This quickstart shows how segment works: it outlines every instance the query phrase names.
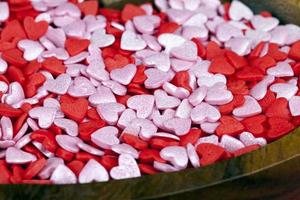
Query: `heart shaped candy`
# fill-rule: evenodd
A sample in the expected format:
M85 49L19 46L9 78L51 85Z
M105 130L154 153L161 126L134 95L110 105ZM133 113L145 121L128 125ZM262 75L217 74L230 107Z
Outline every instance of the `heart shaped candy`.
M207 89L208 91L207 87L201 87L199 88L198 88L195 90L193 92L189 97L188 99L190 103L194 106L196 106L200 104L205 98L207 93Z
M149 89L153 89L161 87L163 84L169 80L170 76L169 74L158 69L151 68L153 69L149 69L145 70L145 74L147 77L146 81L144 83L146 88Z
M119 154L128 154L132 156L133 158L138 159L139 155L139 153L136 149L129 145L125 143L121 144L116 144L112 146L112 151L113 151Z
M53 172L50 179L54 184L73 184L77 183L77 178L73 171L63 164L59 164Z
M164 71L162 72L167 72L170 68L171 67L169 55L168 55L165 53L157 53L146 57L144 60L144 64L148 66L153 66L157 68L159 70Z
M96 160L92 159L90 159L80 172L78 179L79 183L90 183L95 181L96 182L104 182L109 180L109 175L105 168L98 162Z
M110 72L110 75L111 79L124 85L128 85L131 82L135 75L137 71L137 69L136 65L130 64L124 67L119 69L115 69Z
M70 75L66 74L61 74L54 80L49 79L44 83L44 87L46 90L56 94L66 94L72 82Z
M3 116L2 118L1 116L0 123L2 131L2 139L5 140L12 140L13 138L13 127L11 119L7 117Z
M94 32L93 33L91 39L91 44L99 48L103 48L111 45L115 42L115 38L114 36L110 34L106 34L105 31L105 29L102 29L98 30Z
M80 149L78 146L79 143L82 143L82 140L80 138L67 135L56 135L55 139L59 146L68 151L73 153L77 153L81 150Z
M255 144L262 146L268 145L267 144L267 142L265 138L259 137L261 138L256 138L249 132L245 132L241 133L239 137L241 142L246 146L257 145Z
M240 107L236 108L233 110L233 114L234 116L243 118L250 117L260 114L262 111L262 109L258 102L253 97L249 96L245 96L245 104Z
M55 119L54 122L55 125L63 129L68 135L73 136L77 136L78 134L78 126L76 122L72 120L68 119L60 118L62 119Z
M88 99L91 104L95 106L102 103L112 103L116 102L116 99L114 95L110 89L106 87L102 86L100 86L97 88L97 92L90 96L89 99Z
M31 17L25 17L24 22L24 28L27 35L29 39L34 40L38 40L38 39L46 34L48 29L48 23L45 21L35 22L35 20Z
M294 76L294 72L292 68L288 62L280 62L274 67L272 67L267 70L267 74L270 75L277 77L289 77Z
M187 152L190 163L191 161L192 166L196 168L200 167L200 159L198 155L194 146L190 143L188 143L186 149L187 147Z
M188 61L196 61L198 57L198 51L197 47L195 43L191 41L187 41L180 46L176 47L171 50L171 55L179 59L185 60Z
M30 40L24 39L26 40L20 40L18 43L18 47L22 50L24 51L24 56L23 54L24 59L28 61L32 61L36 59L41 55L44 50L44 47L38 42Z
M124 31L121 38L121 49L131 51L138 51L143 49L146 48L147 45L145 41L138 35L132 31L126 30L128 31Z
M124 128L129 126L132 120L135 120L133 119L137 118L136 113L134 110L130 109L126 109L121 115L119 119L117 124L118 126L119 127L124 129Z
M139 130L139 136L144 140L148 140L157 132L157 128L153 123L153 122L147 119L141 119L137 118L133 120L132 120L130 124L130 127L135 129L138 130Z
M0 22L6 21L9 17L9 7L7 2L1 2L0 5L0 14L1 12L0 17Z
M292 97L289 101L289 108L292 115L293 116L300 116L300 98L299 96L296 96Z
M197 82L200 87L201 87L205 86L209 88L210 87L214 86L215 84L220 83L226 84L227 82L226 77L222 74L215 74L211 76L204 76L198 77L198 81Z
M150 116L152 112L154 105L154 103L155 99L153 95L138 95L130 97L127 101L127 106L137 112L137 117L140 118L144 118L144 119Z
M22 87L19 82L12 82L9 86L9 90L7 95L6 95L4 99L5 99L5 103L9 105L11 105L17 103L21 101L25 98L25 95Z
M231 4L229 11L229 14L230 18L236 21L239 21L243 19L250 20L253 16L254 15L250 8L246 6L246 5L239 1L233 1Z
M160 152L160 156L164 159L170 162L174 166L179 169L184 169L187 167L188 161L188 157L186 149L184 147L174 146L164 147Z
M30 117L38 120L38 123L41 128L46 129L50 127L53 124L57 110L58 109L46 107L35 107L29 111L29 115Z
M167 128L164 126L164 122L170 119L174 118L176 112L174 110L170 109L166 109L163 113L164 114L160 114L160 111L158 110L154 110L151 116L154 124L161 129L165 130Z
M186 119L176 118L172 118L174 119L170 119L164 122L164 126L168 129L173 132L177 135L180 136L184 135L188 133L191 127L191 119Z
M223 87L222 84L217 84L210 88L209 89L205 98L205 101L210 104L213 105L224 105L232 101L233 100L233 96L231 92L225 88L227 86Z
M256 16L255 16L251 19L251 23L256 30L261 30L265 32L268 32L275 28L279 24L279 20L277 18L271 17L266 17L268 18L258 15Z
M110 172L111 177L114 179L121 179L132 178L141 176L141 172L140 171L137 163L133 157L131 155L127 154L122 154L119 156L118 163L119 161L119 166L113 167Z
M232 153L241 149L245 147L245 146L242 142L235 138L227 135L223 135L225 136L222 136L221 140L220 145L226 149L227 151Z
M168 95L165 91L161 90L156 90L154 93L155 100L155 104L157 108L161 110L165 110L170 108L174 108L178 106L181 103L179 99L175 97L171 96Z
M99 146L100 147L106 149L111 149L112 145L117 144L119 144L120 140L119 142L118 136L117 138L119 132L118 129L112 126L108 126L101 128L96 131L92 133L91 138L92 142Z
M50 178L50 177L53 172L59 165L63 165L64 164L64 160L60 158L54 157L53 158L49 158L46 163L43 169L39 172L38 177L40 177L42 179L46 179Z
M36 160L37 159L36 156L30 153L28 153L19 149L15 147L9 147L6 151L5 156L6 162L10 164L24 164L32 162Z
M178 35L173 34L169 33L165 33L160 35L159 34L158 41L164 48L165 46L165 52L169 52L174 48L183 45L186 40L186 39Z
M76 97L86 97L92 95L96 92L96 90L92 83L86 78L82 76L77 76L74 80L72 84L70 86L68 90L68 92L71 96Z
M282 97L287 99L287 100L291 99L295 94L296 96L297 90L298 92L298 87L295 85L287 83L276 83L278 84L273 84L270 88L271 91L276 93L277 94L276 97L277 99Z
M149 34L153 33L154 29L158 26L159 26L161 20L158 16L152 15L144 15L142 16L137 16L133 18L133 22L136 29L140 32L144 34Z
M201 124L205 122L216 122L220 119L221 115L218 109L206 103L203 102L197 106L196 107L192 109L191 114L191 118L194 123Z
M107 122L107 123L111 125L115 125L117 122L119 118L119 115L125 110L125 106L123 104L117 103L102 103L97 106L97 111L101 118Z

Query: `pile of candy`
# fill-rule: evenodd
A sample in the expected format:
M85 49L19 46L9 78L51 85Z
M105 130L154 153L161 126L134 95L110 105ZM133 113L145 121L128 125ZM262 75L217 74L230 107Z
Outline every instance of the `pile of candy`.
M287 134L300 125L300 92L298 92L300 68L300 28L295 25L279 25L279 21L266 11L255 16L247 6L238 1L222 4L217 0L155 0L157 11L149 4L139 6L128 4L120 11L98 7L98 1L36 0L10 0L0 3L0 95L1 99L0 108L0 183L31 183L46 184L85 183L135 177L162 172L173 172L192 167L202 167L252 151Z

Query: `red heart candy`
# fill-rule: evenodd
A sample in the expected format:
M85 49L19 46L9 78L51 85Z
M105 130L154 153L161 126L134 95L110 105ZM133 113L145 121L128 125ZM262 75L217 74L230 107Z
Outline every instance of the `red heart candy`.
M273 43L270 43L269 46L268 53L267 55L271 56L273 58L277 61L283 61L287 59L288 57L289 56L285 53L281 51L280 50L278 45Z
M15 38L26 38L26 35L22 26L19 21L15 20L13 20L8 22L7 23L7 24L3 30L2 29L1 36L1 40L4 41L11 41Z
M201 166L205 166L210 165L222 159L225 154L225 149L217 145L206 143L202 143L197 146L196 151L200 157L200 162Z
M162 162L160 163L165 163L167 162L163 159L161 157L158 150L152 149L145 149L141 151L139 155L139 159L143 162L148 163L153 163L155 161Z
M220 138L221 137L224 135L236 136L241 133L244 129L244 128L243 124L236 119L230 116L222 116L220 120L221 124L217 127L216 132L216 136L217 134Z
M85 1L78 4L78 6L81 11L85 16L89 15L93 15L96 16L98 11L99 4L97 0L92 0L88 1Z
M249 55L249 59L257 58L260 57L261 54L264 49L264 48L266 44L266 42L260 42L252 51Z
M80 123L79 126L79 136L82 140L86 141L90 141L91 139L91 134L98 129L99 129L105 126L105 122L101 120L91 120L89 121Z
M300 61L300 41L298 41L294 43L291 48L289 52L289 55L288 56L292 59L297 60L295 61Z
M204 45L203 45L199 39L195 38L193 38L192 41L196 44L198 52L198 56L204 59L206 56L206 49Z
M23 174L23 178L26 179L31 179L37 175L38 175L39 172L43 169L46 164L47 160L44 158L40 158L42 159L39 159L29 164L29 165L25 170Z
M276 65L277 64L274 58L268 55L254 59L250 61L251 65L251 66L255 66L263 72L265 73L267 69Z
M12 82L16 81L20 83L22 86L25 82L25 80L26 80L24 75L21 69L14 66L10 66L7 71L7 75L8 75L10 81Z
M18 109L16 109L6 104L2 103L0 103L0 116L13 117L18 117L23 114L22 110Z
M69 162L72 160L73 160L73 159L75 155L74 153L70 152L59 147L56 152L55 155L58 157L62 158L64 161Z
M71 55L69 56L74 56L78 54L87 49L90 43L90 41L86 39L70 38L68 38L65 43L65 47L68 52Z
M129 64L130 62L128 58L120 54L116 54L112 59L111 57L105 58L104 62L107 70L108 71L110 72L115 69L121 68Z
M121 137L122 141L123 141L128 144L137 149L142 150L147 148L148 147L148 143L142 140L138 137L134 135L126 133L122 134L122 139Z
M57 148L57 144L55 139L55 135L50 131L48 130L44 130L40 129L42 130L37 130L33 132L32 133L30 136L31 139L38 142L42 143L44 148L51 152L55 152L55 151Z
M263 136L263 134L265 130L264 123L265 123L267 119L265 115L259 115L257 116L246 118L240 122L245 126L245 130L252 133L255 137L259 137Z
M121 18L123 22L125 22L129 20L131 20L136 16L146 15L146 13L143 9L136 5L132 4L126 4L121 13Z
M211 59L217 58L221 56L224 56L225 52L225 50L220 48L220 47L216 42L212 41L208 43L206 49L207 47L206 52L206 56L208 60L213 60Z
M240 56L234 52L230 51L226 51L225 55L231 65L235 67L237 69L244 68L242 67L248 66L248 62L247 59L241 56Z
M46 34L48 29L48 23L45 21L35 22L33 18L31 17L25 17L24 22L24 28L27 35L29 39L34 40L38 40L38 39Z
M267 139L271 141L278 139L292 131L295 127L295 126L286 119L282 118L274 117L268 119L268 123L270 128L269 129L267 132Z
M260 145L254 144L256 145L251 145L238 150L233 153L235 158L236 157L237 157L251 152L256 150L260 148Z
M201 130L197 128L192 128L187 134L180 137L180 144L181 146L185 146L189 143L193 144L194 145L203 134Z
M149 142L149 143L152 149L153 148L158 149L162 149L168 146L178 146L179 144L179 142L169 138L161 138L153 137Z
M52 74L56 76L66 72L66 68L62 61L57 59L56 57L49 57L51 58L46 58L42 64L42 68L48 71Z
M276 100L276 96L275 95L272 91L268 90L264 98L258 101L258 102L260 105L263 111L264 111Z
M179 73L178 71L172 80L171 83L173 83L175 86L184 88L190 92L192 92L192 89L190 85L190 76L188 72L186 71L180 71Z
M45 76L41 73L36 73L30 76L29 77L25 86L24 86L26 97L28 98L32 97L36 94L38 87L40 87L46 80Z
M67 165L78 177L81 171L85 165L84 162L83 162L79 160L74 160L67 164Z
M109 171L110 170L114 167L118 165L118 157L109 155L105 155L101 157L100 162L105 168L106 169Z
M235 68L228 62L226 57L224 56L220 56L213 59L211 64L209 68L209 72L212 73L218 73L226 75L231 75L235 73Z
M61 109L65 115L71 119L72 119L78 122L81 122L84 118L87 112L88 108L88 102L86 99L80 98L71 103L61 103Z
M233 94L238 95L247 95L249 94L249 90L247 84L246 86L246 81L242 80L234 79L229 79L227 84L228 88Z
M87 117L93 120L101 120L101 119L96 109L97 108L90 108L87 112Z
M167 22L163 23L159 26L158 31L157 35L158 33L158 35L168 33L173 33L180 27L177 23L173 22Z
M291 118L291 114L288 107L288 101L284 98L278 98L270 105L266 111L266 116L269 117L278 117L282 118L289 119Z
M219 112L220 110L221 114L226 115L231 114L234 108L238 107L243 105L245 101L245 99L243 95L235 95L233 100L229 103L224 105L221 105L219 108Z
M42 64L41 63L36 61L37 60L35 60L30 62L22 69L25 76L29 76L39 71L39 70L42 66Z
M264 75L259 68L253 67L244 67L242 70L236 73L236 77L241 80L250 81L259 81L263 79L264 77Z
M145 164L140 164L142 163L138 164L138 166L140 170L143 174L149 175L153 175L158 173L160 172L156 170L153 166Z
M139 65L138 67L137 65L137 70L135 75L131 82L137 84L143 84L147 78L147 77L144 72L146 68L144 65Z
M23 52L21 50L14 48L16 49L10 49L3 52L2 53L2 58L9 63L16 66L23 66L27 64L27 62L23 57Z

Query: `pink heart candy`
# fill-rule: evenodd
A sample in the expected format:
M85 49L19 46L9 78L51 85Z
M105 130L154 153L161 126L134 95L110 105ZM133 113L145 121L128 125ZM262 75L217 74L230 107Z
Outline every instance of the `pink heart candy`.
M192 109L191 114L191 118L194 123L201 124L205 122L217 122L221 117L221 115L218 109L213 106L210 105L206 103L203 102L197 106L196 107Z
M243 118L250 117L260 114L262 111L262 109L259 103L253 97L249 96L245 96L245 101L244 105L241 106L234 109L233 111L233 115L237 117Z
M191 104L189 103L188 99L183 99L178 107L176 111L175 116L179 118L190 118L190 114L193 108Z
M198 77L198 81L197 82L200 87L206 86L207 87L211 87L218 83L221 83L226 84L227 82L227 80L225 76L221 74L215 74L212 76L204 76Z
M80 76L81 70L82 70L87 66L80 64L67 64L66 66L67 68L66 73L70 75L71 77L75 77Z
M288 62L278 62L276 66L268 69L267 72L268 75L272 75L276 77L289 77L294 76L294 72L292 68Z
M25 39L24 40L20 40L18 43L18 48L19 48L24 51L24 55L23 56L25 60L30 61L37 59L42 53L44 50L44 48L39 42Z
M212 144L219 145L219 140L218 136L214 135L210 135L212 136L208 136L200 138L199 139L196 143L195 146L196 147L200 144L207 143Z
M232 153L236 151L245 147L245 146L242 142L237 139L233 137L228 135L223 135L225 136L222 136L221 140L220 145L227 150L227 151Z
M171 59L171 64L172 68L175 72L186 71L190 69L194 64L194 62L187 61L174 58Z
M104 182L109 180L109 175L105 168L98 162L96 160L92 159L90 159L80 172L78 178L78 182L81 183L101 182Z
M265 78L254 86L255 87L251 88L250 92L251 96L255 98L256 100L260 100L264 98L267 92L267 90L270 84L271 84L275 81L275 77L273 76L267 75L269 76L265 76Z
M90 15L88 15L84 17L83 20L86 24L87 33L88 32L94 32L100 29L102 29L106 27L106 19L105 17L100 15L96 16Z
M71 57L64 61L64 64L67 65L79 63L85 60L89 55L89 53L85 51L82 52L76 55Z
M186 89L182 87L178 87L168 82L165 82L163 85L163 89L168 93L173 96L180 98L178 99L183 99L187 98L190 94L190 92Z
M259 138L255 138L251 133L247 132L242 132L244 133L241 133L239 137L241 142L246 146L256 145L265 146L267 145L267 143L266 139L261 137Z
M102 84L107 87L110 88L113 93L117 95L122 96L126 95L127 91L127 88L119 83L115 81L109 80L105 81L103 81Z
M43 103L44 108L45 107L54 108L57 110L56 114L56 118L62 118L64 117L64 113L62 112L60 107L60 103L57 99L51 98L46 98Z
M49 79L44 83L44 87L46 90L56 94L62 94L60 95L66 94L72 82L72 81L71 77L67 74L61 74L54 80Z
M116 99L114 95L110 89L106 87L102 86L100 86L97 88L97 92L88 97L90 98L88 99L91 104L95 106L102 103L115 103L116 101Z
M3 140L5 141L0 141L0 148L2 149L6 149L15 145L17 143L13 140Z
M130 109L126 109L121 115L119 119L117 124L118 126L119 127L123 129L130 125L131 121L135 119L136 117L137 119L136 112L134 110Z
M97 106L97 111L101 118L106 121L109 125L115 125L117 122L119 118L119 115L125 110L125 106L119 103L102 103Z
M298 92L298 87L295 85L287 83L276 83L278 84L273 84L270 88L271 91L276 93L276 98L280 98L282 97L287 99L287 100L291 99L295 94L296 96L297 90Z
M231 39L225 43L225 47L241 56L243 56L247 55L251 52L252 42L249 38L241 37L240 37L231 38Z
M186 149L184 147L176 146L170 146L163 148L160 152L160 156L164 159L170 162L172 165L178 169L184 169L187 167L188 161L188 157Z
M82 140L80 138L67 135L56 135L55 139L59 146L66 150L71 152L74 153L78 153L80 150L79 146L78 148L78 143L82 143Z
M245 32L245 36L250 39L251 39L252 43L252 47L258 46L257 45L261 42L266 41L270 41L272 38L270 33L268 32L261 31L259 30L254 30L250 29ZM276 42L273 43L281 44L280 43L280 41ZM275 37L274 39L276 40Z
M293 96L289 101L289 108L292 115L293 116L300 116L300 97L298 96Z
M7 163L10 164L24 164L32 162L36 160L37 159L36 156L30 153L28 153L19 149L15 147L9 147L6 151L5 158Z
M276 18L272 17L268 17L266 18L259 15L255 15L251 20L251 23L256 30L261 30L266 32L270 31L275 28L275 27L279 25L279 20Z
M56 115L57 109L53 108L45 107L34 107L36 108L32 108L29 112L29 116L34 119L37 119L38 121L39 127L46 129L50 127L53 123Z
M164 122L175 117L175 113L177 113L173 110L171 109L167 109L162 113L164 114L160 114L160 111L158 110L154 110L152 116L151 115L154 124L161 129L165 130L167 128L164 126Z
M88 144L81 142L83 143L79 143L77 144L80 149L93 155L99 156L103 156L104 154L104 152L99 149Z
M166 163L162 163L160 162L154 161L153 166L154 168L162 172L175 172L180 170L176 168L171 165Z
M105 66L102 59L94 61L90 62L90 63L86 70L86 73L93 78L99 81L104 81L109 80L109 73L105 70Z
M67 25L62 27L67 36L72 37L82 38L85 34L86 30L86 23L85 25L84 21L80 20L77 20Z
M68 119L60 118L62 119L55 119L54 122L55 125L63 129L68 135L73 136L77 136L78 134L78 126L76 122L72 120Z
M82 76L79 76L75 78L73 82L70 86L68 90L68 92L71 96L76 97L86 97L92 95L96 92L96 90L92 83L86 78Z
M198 78L203 77L211 77L214 75L208 72L211 64L211 62L207 60L204 60L198 59L196 63L190 68L189 73L193 74L194 75Z
M138 159L139 155L139 152L131 146L125 143L121 144L116 144L112 146L111 150L115 152L115 153L122 154L128 154L132 156L133 158Z
M153 110L154 104L155 99L153 95L137 95L130 97L127 101L127 106L137 112L137 117L140 118L144 118L144 119L150 116Z
M155 28L159 26L161 20L160 19L158 16L150 15L144 15L140 16L137 16L133 18L133 22L135 27L140 33L147 34L152 34Z
M46 38L50 40L51 42L55 44L56 47L64 47L65 42L66 38L65 32L60 28L52 28L50 25L46 34Z
M7 117L3 116L2 118L1 116L0 123L2 131L2 139L5 140L12 140L13 138L13 127L11 119Z
M158 128L153 124L153 122L147 119L141 119L137 118L133 120L132 120L130 124L130 127L135 128L133 129L139 130L139 136L144 140L148 140L156 133Z
M168 95L165 91L161 90L156 90L154 93L155 100L155 104L158 109L163 110L171 108L174 108L178 106L181 102L178 98L171 96Z
M195 14L186 21L183 25L186 26L194 26L203 27L208 20L208 17L202 13L199 13Z
M149 69L145 70L145 74L147 77L146 81L144 83L146 88L149 89L155 89L161 87L164 83L168 81L170 76L169 75L169 74L160 70L152 68L153 69Z
M6 95L4 99L5 99L5 103L11 105L17 103L21 101L25 98L25 95L22 87L19 82L12 82L9 86L9 90L7 95Z
M232 20L239 21L243 19L249 20L253 17L253 13L251 9L241 2L236 0L232 2L229 11L229 15Z
M7 62L1 58L1 55L0 57L0 74L4 74L7 70L8 66Z
M70 58L70 57L67 51L63 48L54 48L56 49L52 49L45 51L41 54L43 58L46 58L55 57L60 60L66 60Z
M115 38L114 36L110 34L106 34L105 29L101 29L96 31L92 34L91 41L91 45L93 45L99 48L102 48L107 47L111 45L115 42Z
M158 42L156 37L155 37L151 35L143 34L142 37L143 39L146 43L149 48L153 50L158 52L161 51L162 48Z
M152 66L157 68L159 70L166 72L170 69L171 65L170 64L170 60L169 55L168 55L165 53L157 53L153 55L151 55L149 56L144 59L144 64L148 66Z
M128 31L123 32L121 39L121 49L131 51L136 51L144 49L147 45L145 41L142 39L140 35L138 35L132 31L126 30Z
M202 130L206 133L211 134L215 133L216 130L220 123L218 122L213 123L205 122L204 124L203 122L200 126Z
M0 81L0 93L1 91L3 95L4 94L7 93L8 89L8 83L7 85L4 81Z
M197 168L200 167L200 159L198 155L194 146L190 143L188 143L186 149L187 147L187 153L189 160L193 167Z
M73 184L77 183L77 178L73 171L65 165L63 164L61 164L56 167L51 176L50 179L54 184Z
M201 87L199 88L198 88L195 90L193 92L189 97L188 99L190 103L194 106L196 106L200 104L205 99L207 92L208 88L207 90L207 87Z
M38 175L41 179L46 179L50 178L50 177L53 172L59 165L63 165L64 163L63 159L56 157L52 157L54 158L49 158L46 163L45 167L42 169Z
M134 77L136 73L137 69L136 65L132 64L129 64L124 67L119 69L115 69L110 72L110 75L111 79L124 85L128 85L132 80Z
M44 148L43 144L39 143L41 142L33 141L32 143L34 147L35 147L44 155L48 158L54 157L55 155L54 153L49 151Z
M108 126L101 128L96 131L92 133L91 138L92 142L104 149L111 149L112 145L117 144L119 144L120 140L119 142L118 136L117 138L119 132L118 129L112 126Z
M198 57L198 51L197 47L195 43L191 41L187 41L181 45L177 47L174 47L171 51L172 56L176 57L176 58L188 61L196 61Z
M120 166L113 167L110 172L111 177L118 180L121 179L132 178L141 176L141 172L140 171L137 163L133 157L131 155L127 154L121 154L118 159L119 165Z
M167 33L166 33L158 36L158 41L164 48L165 46L165 52L169 53L173 48L178 47L182 45L186 42L186 39L178 35Z
M242 37L243 35L243 31L228 23L224 23L219 25L218 26L216 31L216 35L217 39L221 42L225 42L228 41L232 38L238 37Z
M226 85L224 85L225 87L221 86L224 84L219 84L219 83L210 88L209 89L205 98L205 101L210 104L213 105L224 105L232 101L233 100L233 96L231 92L228 90L226 88Z
M186 135L190 129L191 127L191 119L173 118L174 119L170 119L164 122L164 126L168 129L173 132L177 135L179 136Z
M9 17L9 7L7 2L0 2L0 22L6 21Z
M13 139L14 141L18 141L19 139L25 135L29 127L26 121L17 133L16 133Z
M158 132L154 134L153 137L156 137L167 138L175 140L180 141L180 138L177 136L173 134L162 132Z
M68 2L66 3L61 4L54 10L54 14L60 16L61 16L65 15L74 17L79 18L81 16L81 12L79 8L74 4Z
M176 9L168 9L166 13L167 14L170 21L175 22L180 25L186 22L193 14L194 13L188 10Z

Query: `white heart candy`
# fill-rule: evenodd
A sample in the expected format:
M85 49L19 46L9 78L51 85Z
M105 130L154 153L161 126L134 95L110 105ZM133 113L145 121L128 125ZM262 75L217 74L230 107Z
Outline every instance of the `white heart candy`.
M253 97L249 96L245 96L245 101L244 105L241 106L234 109L233 111L233 115L237 117L243 118L250 117L260 114L262 111L262 109L259 103Z
M200 87L201 87L205 86L209 88L210 87L214 86L215 84L220 83L226 84L227 82L227 81L226 77L222 74L215 74L212 76L202 76L198 77L198 81L197 82L199 86Z
M224 105L232 101L233 100L233 96L231 92L230 91L226 89L226 85L223 87L222 85L224 84L219 84L219 83L210 88L209 89L206 96L205 101L210 104L213 105Z
M128 31L124 31L121 38L121 49L131 51L136 51L144 49L147 45L145 41L138 35L132 31L126 30Z
M55 119L54 122L55 125L63 129L68 135L73 136L77 136L78 134L78 126L76 122L72 120L68 119L60 118L62 119Z
M125 143L121 144L116 144L112 146L112 151L113 151L119 154L128 154L132 156L133 158L138 159L139 155L139 153L136 149L129 145Z
M162 71L165 72L169 71L170 67L171 67L169 55L163 52L164 53L158 53L149 56L144 59L144 64L148 66L153 66L157 68L157 69Z
M73 171L65 165L64 164L60 164L60 165L56 167L56 168L53 172L50 178L51 181L55 184L73 184L77 183L77 178Z
M140 171L137 163L133 157L131 155L127 154L122 154L119 156L118 163L119 161L119 166L113 167L110 172L111 177L114 179L121 179L132 178L141 176L141 172Z
M115 42L115 39L114 35L108 34L105 33L105 29L101 29L94 32L93 33L91 37L91 44L99 48L102 48L107 47L111 45Z
M190 143L188 143L186 149L187 147L187 151L188 157L193 167L197 168L200 167L200 159L198 155L194 146Z
M125 67L119 69L115 69L110 72L110 75L111 79L124 85L128 85L132 80L134 77L136 73L137 69L136 65L132 64L131 64L124 66Z
M37 159L35 155L32 154L21 150L15 147L9 147L6 151L5 156L6 162L9 164L24 164L32 162L36 160Z
M180 100L178 98L171 96L168 95L165 91L161 90L156 90L154 93L155 100L155 104L158 109L163 110L171 108L175 108L176 107L180 104Z
M191 119L173 118L174 119L170 119L164 122L164 126L168 129L173 132L177 135L179 136L186 135L190 129L191 127Z
M96 160L92 159L90 159L87 163L82 169L79 174L78 179L79 183L90 183L95 181L96 182L104 182L109 180L109 175L105 168L98 162Z
M255 98L256 100L260 100L264 98L267 92L267 90L270 84L271 84L275 81L275 77L273 76L267 75L269 76L265 76L265 78L254 86L255 87L251 88L250 92L251 96Z
M292 68L288 62L280 62L274 67L270 68L267 70L267 74L270 75L277 77L289 77L294 76L294 72Z
M60 165L63 165L64 164L64 160L60 158L56 157L52 157L54 158L49 158L46 163L44 168L42 169L38 175L39 178L44 179L49 179L54 170Z
M189 11L190 10L178 9L168 9L166 13L167 14L169 19L171 22L175 22L180 25L184 23L192 16L193 12Z
M112 145L117 144L119 144L120 140L119 142L118 136L117 138L119 132L118 129L112 126L107 126L102 128L101 128L91 134L91 141L100 147L106 149L111 149Z
M44 84L44 88L48 91L53 93L62 95L67 93L68 90L72 82L70 75L66 74L61 74L54 80L48 79Z
M289 101L289 108L292 115L293 116L300 116L300 98L299 96L296 96L292 97Z
M136 110L138 119L139 118L144 118L144 119L150 116L152 112L154 105L154 103L155 99L153 95L137 95L130 97L127 101L127 106L132 109L135 110Z
M189 103L188 99L183 99L179 106L178 107L176 111L176 112L175 116L179 118L190 118L190 114L193 108L193 106Z
M235 138L228 135L223 135L225 136L222 136L221 140L220 145L226 149L227 151L232 153L236 151L245 147L245 146L242 142Z
M258 145L262 146L266 146L267 144L267 143L266 139L261 137L259 138L255 138L251 133L247 132L242 132L244 133L241 133L239 137L241 142L244 143L245 146Z
M82 140L80 138L67 135L56 135L55 139L59 146L66 150L71 152L73 153L77 153L81 150L80 149L78 146L79 143L82 143Z
M190 94L190 92L186 89L182 87L178 87L172 84L173 83L165 82L163 85L163 89L168 93L173 96L180 98L178 99L183 99L188 98L188 97Z
M155 89L160 87L166 82L169 80L170 76L169 74L158 69L151 68L153 69L149 69L145 70L145 74L147 77L146 81L144 83L146 88L149 89Z
M273 84L270 88L271 91L277 93L276 98L280 98L282 97L287 99L287 100L291 99L295 94L296 96L297 90L298 92L298 87L295 85L287 83L276 83L278 84Z
M107 87L110 88L113 93L117 95L122 96L126 95L127 91L127 88L119 83L111 80L106 80L108 81L103 81L102 84Z
M191 114L191 118L194 123L201 124L205 122L217 122L221 117L221 115L218 109L213 106L210 105L206 103L203 102L197 106L196 107L192 109Z
M199 139L196 143L195 146L196 147L200 144L207 143L212 144L219 145L219 140L218 136L214 135L210 135L212 136L208 136L200 138Z
M51 49L43 52L41 56L44 58L47 58L54 57L60 60L66 60L70 58L70 57L67 51L63 48L54 48L56 49Z
M160 156L164 159L170 162L172 165L181 170L186 168L188 163L188 157L186 149L184 147L174 146L170 146L163 148L160 152Z
M164 122L170 119L174 118L176 112L174 110L170 109L166 109L163 113L164 114L160 114L160 111L158 110L154 110L151 117L152 117L153 123L158 127L161 129L165 130L167 128L164 126Z
M132 120L130 124L130 127L135 128L133 129L139 130L139 136L144 140L148 140L156 133L158 128L153 124L153 122L147 119L141 119L137 118L133 120Z
M2 22L6 21L9 17L9 7L7 2L0 2L0 22Z
M228 23L224 23L219 25L218 26L216 32L216 36L219 41L224 42L228 41L232 38L239 37L243 37L243 31L238 28Z
M7 62L0 57L0 74L4 74L7 70L8 66Z
M146 34L152 34L155 28L159 26L161 20L158 16L152 15L144 15L140 16L137 16L133 18L133 22L135 26L136 29L140 32Z
M74 97L86 97L92 95L97 91L91 82L91 81L86 78L82 76L77 76L74 80L72 84L69 88L68 91L69 94Z
M250 53L251 52L252 42L249 38L241 37L234 37L236 38L232 38L225 43L225 47L229 49L237 54L241 56L244 56Z
M229 9L229 15L232 20L239 21L243 19L249 20L253 17L253 13L251 9L241 2L236 0L234 0L231 4L230 8Z
M198 57L198 51L197 47L195 43L191 41L187 41L182 44L182 45L175 47L171 50L171 55L179 59L185 60L188 61L196 61Z
M117 124L120 128L124 129L124 128L129 126L132 120L135 120L133 119L137 118L136 113L134 110L130 109L126 109L121 115L119 119Z
M208 17L202 13L198 13L194 15L187 20L183 25L184 26L194 26L203 27L208 20Z
M96 93L88 97L90 98L88 99L91 104L95 106L100 104L103 103L115 103L116 101L116 99L114 95L110 89L106 87L102 86L99 86Z
M215 133L216 130L220 123L219 122L213 123L205 122L207 123L202 123L200 126L202 130L206 133L211 134Z
M34 107L36 108L32 108L29 112L29 115L30 117L38 120L39 127L46 129L50 127L53 123L56 115L57 109L53 108L45 107Z
M196 106L200 104L205 98L207 93L207 89L208 91L207 87L201 87L200 85L200 88L198 88L195 90L193 92L189 97L188 99L190 103L194 106Z
M2 131L2 140L12 140L13 138L13 127L11 119L5 116L2 116L0 120L0 123Z
M24 51L24 56L23 54L24 59L28 61L32 61L36 59L41 55L44 50L44 48L39 42L26 39L22 40L21 39L18 43L18 48L19 48Z
M267 32L268 32L275 28L279 24L279 20L277 18L271 17L266 17L268 18L259 15L255 15L251 20L251 23L256 30L261 30Z
M186 39L178 35L167 33L159 35L158 40L159 43L164 47L165 47L165 52L170 52L170 50L174 48L183 45L186 40Z
M115 125L117 122L119 118L119 115L125 110L125 106L119 103L102 103L97 106L97 111L101 118L106 121L109 125Z
M17 103L21 101L25 98L25 95L22 87L19 82L12 82L9 86L9 90L7 95L6 95L4 99L5 99L5 103L11 105Z

